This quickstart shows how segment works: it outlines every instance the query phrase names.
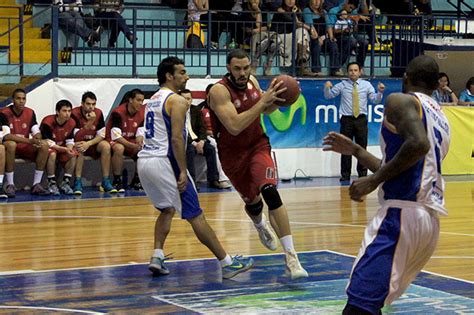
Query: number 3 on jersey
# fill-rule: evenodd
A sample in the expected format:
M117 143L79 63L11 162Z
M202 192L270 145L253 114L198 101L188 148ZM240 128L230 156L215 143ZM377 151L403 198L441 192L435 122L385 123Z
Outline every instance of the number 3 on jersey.
M145 129L146 129L145 133L145 137L148 139L153 138L154 136L154 113L153 111L149 111L146 115L145 120Z

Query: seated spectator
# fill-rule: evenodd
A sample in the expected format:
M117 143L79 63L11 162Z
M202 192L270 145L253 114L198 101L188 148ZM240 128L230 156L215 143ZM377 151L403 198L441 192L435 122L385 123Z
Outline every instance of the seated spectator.
M357 7L359 6L362 14L368 14L368 8L366 0L361 0L360 5L359 4L359 0L345 0L343 3L329 10L328 15L328 35L330 40L329 44L330 52L330 75L343 76L344 74L341 68L348 60L350 55L347 47L357 46L356 55L356 61L363 69L367 53L368 45L368 41L365 37L365 34L357 33L352 37L343 37L339 38L336 36L335 27L338 14L343 10L352 14L350 18L356 22L368 22L371 18L361 15L353 15L358 13Z
M122 32L131 45L135 42L136 38L132 32L127 24L125 19L121 15L124 9L123 0L96 0L96 4L98 7L95 11L94 17L99 19L100 25L110 30L108 45L109 48L114 48L116 44L117 39L120 32Z
M72 104L67 100L59 100L55 106L56 114L50 115L43 118L40 128L43 138L46 139L49 145L49 155L47 165L48 191L53 195L59 195L61 193L68 195L72 195L73 191L70 184L76 161L77 152L74 148L74 131L76 127L75 121L71 118ZM56 161L58 161L64 170L64 174L62 182L58 189L56 178Z
M191 90L185 89L179 92L187 101L190 107L190 114L187 118L188 139L186 149L186 160L187 168L196 185L195 163L194 159L197 154L203 155L206 159L207 171L207 179L209 187L221 189L228 188L219 182L219 176L217 168L216 151L207 139L206 128L202 120L201 112L199 107L192 105L192 99Z
M458 105L467 106L474 106L474 77L472 77L467 81L466 86L466 90L462 91L459 98Z
M246 11L242 13L240 20L242 21L241 26L240 33L242 36L241 40L243 43L246 38L250 38L252 67L252 75L256 75L256 70L260 63L260 60L262 56L266 55L266 61L264 65L264 75L269 76L271 75L271 68L276 51L277 35L275 32L270 32L268 27L264 23L262 12L260 10L260 0L249 0L244 8Z
M144 94L140 89L134 89L127 93L127 102L120 105L112 111L106 125L106 138L110 141L112 152L112 158L113 184L118 193L124 192L125 188L122 182L123 161L124 155L130 157L136 162L138 153L141 149L143 145L144 135L144 116L145 106L143 106ZM135 174L131 184L132 188L136 190L143 190L135 167Z
M187 14L188 24L190 25L194 22L200 22L200 19L201 15L205 14L208 12L209 6L209 1L207 0L188 0L187 10Z
M26 102L26 92L22 89L15 89L12 95L13 105L0 109L0 116L3 116L2 121L8 123L2 127L4 134L3 143L6 149L5 174L6 181L4 190L8 198L14 198L16 189L14 183L14 178L15 158L21 158L36 162L36 164L31 194L38 195L49 195L49 192L41 186L41 182L48 156L48 143L42 139L40 129L36 119L35 113L32 109L25 106Z
M231 188L228 177L227 177L222 168L220 160L218 156L218 152L217 143L213 134L210 115L210 112L207 98L210 90L214 84L209 84L206 88L206 99L196 106L201 109L202 120L206 128L207 139L214 148L216 152L216 158L217 168L219 175L219 182L223 188Z
M100 157L102 174L102 179L101 190L110 193L117 193L110 180L111 147L109 142L105 140L105 125L103 113L96 105L97 98L95 94L89 91L82 95L81 106L75 107L72 111L72 118L76 121L75 138L75 148L78 153L76 164L75 173L74 194L81 195L83 190L82 179L81 181L84 161L84 156L90 156L95 159Z
M271 31L277 32L279 36L280 58L280 65L287 68L291 66L292 52L293 43L292 42L293 36L295 36L296 42L296 57L298 73L301 76L317 76L309 68L309 33L310 27L301 22L301 17L299 8L295 4L295 0L284 0L282 4L273 16L271 27ZM296 33L293 35L293 14L296 14Z
M219 0L215 1L209 1L209 11L202 15L200 19L202 23L206 24L210 17L211 23L210 27L211 31L210 38L212 48L218 48L219 44L219 38L222 32L229 30L229 21L231 21L231 16L230 11L235 3L235 0ZM211 15L211 17L208 16Z
M310 40L311 62L311 71L319 75L321 74L321 64L320 57L322 48L326 45L327 46L328 37L326 36L327 20L327 13L323 8L324 0L310 0L308 6L303 9L303 16L305 24L310 27Z
M440 72L439 75L439 81L438 79L439 84L437 89L433 91L432 96L433 99L437 101L440 105L449 106L453 106L457 105L458 101L458 100L455 94L451 89L450 86L450 82L449 78L446 73Z
M81 16L82 8L82 0L53 0L54 5L59 5L59 27L67 33L69 33L80 36L89 47L93 47L96 42L100 40L100 33L103 28L99 27L94 31L92 30L86 25L82 15Z
M6 154L4 145L2 144L4 135L8 134L9 132L7 126L8 128L8 124L5 120L5 117L2 115L0 115L0 199L4 199L8 198L7 194L5 193L3 185L5 168L5 154Z

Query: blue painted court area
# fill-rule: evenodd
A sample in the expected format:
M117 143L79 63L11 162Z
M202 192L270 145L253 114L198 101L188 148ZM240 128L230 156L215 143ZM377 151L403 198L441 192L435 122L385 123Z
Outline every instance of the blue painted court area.
M301 253L299 258L310 274L309 278L293 282L284 276L283 256L281 254L260 256L255 256L255 265L253 269L230 280L222 280L218 263L215 259L205 259L168 262L171 275L153 278L148 271L146 264L140 264L84 269L40 272L6 275L0 276L1 291L0 300L0 312L9 312L25 311L37 313L49 312L98 314L111 312L132 313L286 313L340 314L345 304L345 290L353 259L333 252L322 251ZM389 314L469 314L474 310L474 284L427 273L421 273L403 297L383 312Z

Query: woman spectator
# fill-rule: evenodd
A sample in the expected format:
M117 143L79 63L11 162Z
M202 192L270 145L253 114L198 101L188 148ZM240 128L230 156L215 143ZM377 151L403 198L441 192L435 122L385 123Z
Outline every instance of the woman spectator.
M324 44L327 39L326 32L326 23L327 17L326 12L323 8L324 0L310 0L309 5L303 9L303 17L305 24L310 27L310 40L311 62L311 71L319 75L321 74L321 63L320 58L321 50Z
M474 77L472 77L467 81L466 86L466 90L462 91L459 98L458 105L467 106L474 106Z
M439 78L438 83L439 81L438 89L433 92L432 97L435 100L441 105L448 106L453 106L457 105L458 101L457 97L454 93L450 88L450 82L449 78L447 74L443 72L439 72Z
M296 59L299 76L316 76L316 74L309 70L309 58L310 54L309 43L309 34L310 26L306 25L301 21L300 10L295 4L295 0L284 0L282 4L274 15L272 20L271 31L278 32L280 52L280 65L287 68L291 66L292 52L293 42L292 44L293 35L296 41ZM296 14L296 30L294 35L293 33L293 15Z

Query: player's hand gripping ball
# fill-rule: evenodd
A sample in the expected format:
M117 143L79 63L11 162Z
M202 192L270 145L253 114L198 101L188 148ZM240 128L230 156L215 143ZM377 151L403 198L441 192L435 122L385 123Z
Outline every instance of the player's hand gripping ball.
M288 89L277 96L280 98L285 99L285 101L284 102L276 101L275 104L279 106L286 107L291 105L296 102L300 95L301 91L300 87L296 79L288 75L280 75L276 77L277 82L282 81L283 81L283 84L279 87L282 88L286 87Z

